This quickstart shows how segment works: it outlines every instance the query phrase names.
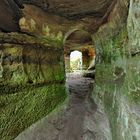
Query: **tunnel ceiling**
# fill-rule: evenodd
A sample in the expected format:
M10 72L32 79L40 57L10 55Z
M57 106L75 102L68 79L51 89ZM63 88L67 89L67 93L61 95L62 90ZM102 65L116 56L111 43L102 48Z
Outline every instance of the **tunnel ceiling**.
M92 16L98 18L102 18L105 14L110 6L112 4L113 0L25 0L26 3L30 3L34 4L43 8L43 9L56 14L62 16L63 16L70 19L75 19L83 18L88 16Z
M101 25L106 22L108 17L116 2L116 0L24 0L24 3L29 4L31 4L39 7L48 13L59 16L61 18L61 17L66 19L68 21L64 22L66 21L62 22L66 25L63 26L70 28L64 23L68 22L73 22L73 25L77 27L79 27L87 31L88 32L92 33L96 32ZM64 20L63 19L59 19L62 20Z
M41 8L49 13L63 17L69 20L74 20L79 22L82 23L88 32L96 32L100 26L101 25L106 21L109 14L113 8L117 0L24 0L24 3L29 4L35 5Z
M106 22L108 17L110 13L114 7L116 0L1 0L0 3L0 30L8 32L15 31L19 31L18 21L22 16L21 8L22 9L23 8L23 4L26 4L24 9L23 11L23 15L29 20L34 17L36 22L40 28L39 30L43 29L42 28L42 23L46 22L51 29L52 26L52 31L56 32L61 31L65 34L71 30L76 29L74 28L80 29L68 37L68 45L74 42L78 43L79 44L91 44L92 40L91 39L91 34L96 32L102 24ZM39 8L43 9L42 12ZM37 35L40 32L36 32ZM32 7L35 6L37 7Z
M93 17L95 22L98 24L97 20L102 19L106 14L110 8L112 4L115 0L114 1L112 0L23 0L24 3L29 3L40 7L48 12L64 17L68 19L74 19L78 20L78 19L82 20L86 22L89 22L89 19L88 20L84 18L91 18L93 23ZM20 13L19 8L23 8L22 4L22 0L1 0L0 3L0 22L1 20L0 27L1 29L6 30L7 27L5 26L8 26L9 31L13 29L14 30L16 30L17 26L15 26L15 24L19 18L20 17Z

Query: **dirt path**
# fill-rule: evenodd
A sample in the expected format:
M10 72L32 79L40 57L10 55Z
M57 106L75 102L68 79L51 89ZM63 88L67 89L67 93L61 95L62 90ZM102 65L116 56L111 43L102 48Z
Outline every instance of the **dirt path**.
M67 79L67 83L69 86L70 96L70 100L68 108L68 110L66 113L66 121L64 129L61 132L59 136L60 138L60 140L81 140L83 137L84 132L83 128L86 111L86 107L85 102L88 98L91 92L91 88L93 85L92 80L90 79L84 78L82 77L78 74L71 74L73 75L69 75Z
M106 138L111 136L105 136L104 130L108 127L108 123L105 118L101 116L103 115L101 112L97 111L97 107L95 103L91 100L90 96L93 85L93 80L89 78L84 78L79 74L69 74L67 80L67 84L69 88L70 93L69 102L68 106L58 114L56 115L51 115L51 117L47 118L47 117L38 122L19 135L15 140L106 140Z

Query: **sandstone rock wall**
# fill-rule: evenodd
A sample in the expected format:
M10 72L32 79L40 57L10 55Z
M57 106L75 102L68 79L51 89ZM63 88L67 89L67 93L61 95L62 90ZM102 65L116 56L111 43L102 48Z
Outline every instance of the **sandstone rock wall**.
M100 109L105 111L108 117L110 124L112 140L139 140L140 136L140 76L139 78L140 70L140 57L138 52L139 48L139 40L140 36L139 35L138 24L140 24L139 17L133 15L137 15L139 7L139 1L130 1L130 4L124 0L122 1L118 1L119 7L120 8L114 9L115 13L111 13L110 17L108 23L101 27L98 32L93 38L93 40L95 36L95 42L97 50L98 56L98 63L96 66L96 84L94 89L93 96ZM130 5L128 10L128 5ZM114 15L113 18L111 15Z
M22 131L29 126L38 120L42 118L64 101L66 97L65 90L65 76L63 54L63 48L58 44L53 45L48 42L46 43L43 39L43 42L41 38L33 37L26 35L15 33L6 34L0 33L0 44L0 118L1 122L0 133L0 140L11 140L15 137Z
M140 2L137 0L136 1L130 0L130 6L129 10L128 23L127 28L128 26L129 41L129 43L130 51L135 54L140 53L140 38L139 40L140 34L140 25L139 27L140 21Z

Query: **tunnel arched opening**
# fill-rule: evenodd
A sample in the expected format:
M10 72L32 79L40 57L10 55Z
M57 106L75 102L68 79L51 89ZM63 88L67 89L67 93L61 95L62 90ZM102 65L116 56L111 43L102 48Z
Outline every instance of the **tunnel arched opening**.
M70 54L70 70L71 72L82 71L83 62L82 64L83 60L82 59L82 52L75 50L76 51L72 51Z
M87 70L90 65L90 63L94 57L95 51L93 45L92 38L90 33L82 29L80 29L74 28L65 34L64 41L64 49L65 65L65 69L66 73L70 73L76 71L76 70L80 70L82 73L86 70ZM80 59L76 62L72 62L71 59L72 52L75 52L73 51L77 51L81 52L82 58L81 56L81 61ZM75 66L75 69L72 65L75 63L77 63L77 66ZM78 55L76 54L75 56L77 57Z
M88 73L90 70L90 72L94 70L95 68L95 59L96 55L94 46L92 45L82 45L79 47L75 47L75 49L70 50L66 52L65 53L64 58L65 56L65 69L66 73L72 73L78 71L81 73Z

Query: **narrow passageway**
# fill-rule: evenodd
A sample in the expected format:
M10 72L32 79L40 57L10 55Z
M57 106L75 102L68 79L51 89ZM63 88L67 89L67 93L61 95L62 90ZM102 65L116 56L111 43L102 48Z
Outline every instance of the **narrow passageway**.
M74 74L69 74L67 79L67 83L69 86L70 96L70 100L68 108L68 112L66 114L67 121L66 122L64 129L62 133L60 133L60 140L82 140L84 136L84 123L85 117L87 110L86 101L90 99L89 98L93 84L93 80L89 78L85 78L80 75L82 74L76 73L72 73ZM94 109L95 108L97 107L93 105Z
M77 73L67 74L67 84L69 88L69 102L65 109L61 110L61 112L56 115L51 115L51 117L45 118L42 120L33 125L28 129L19 135L16 139L17 140L98 140L102 138L102 132L99 136L100 131L96 125L97 121L95 118L97 110L96 105L92 99L90 99L91 89L92 91L94 81L92 80L94 79L86 78L82 77L81 74ZM101 122L106 122L103 120L98 120ZM100 116L99 114L98 117Z
M0 0L0 140L140 140L140 32L140 0Z

